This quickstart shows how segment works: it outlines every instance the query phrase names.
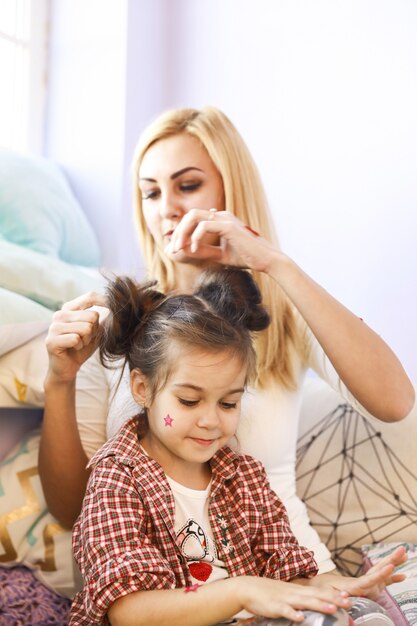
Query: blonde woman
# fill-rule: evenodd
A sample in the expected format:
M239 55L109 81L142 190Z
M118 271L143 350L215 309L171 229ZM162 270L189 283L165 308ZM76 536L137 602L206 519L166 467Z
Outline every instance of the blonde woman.
M312 368L361 412L388 422L400 420L409 413L414 403L413 388L398 359L379 336L316 283L279 248L257 169L241 137L228 118L216 108L208 107L201 110L182 109L166 112L145 130L138 143L134 159L134 187L136 219L140 243L150 277L158 280L160 289L165 292L191 292L196 279L204 268L217 265L243 267L252 271L271 319L270 326L257 341L257 377L244 402L238 436L240 450L258 458L266 467L272 487L282 498L287 508L292 528L300 543L313 550L321 575L334 569L329 552L309 524L307 512L295 492L295 453L302 386L307 369ZM68 527L72 526L80 510L88 475L86 464L97 448L138 410L131 400L127 372L118 386L119 372L104 371L94 353L100 325L98 312L89 307L106 304L100 294L88 294L67 304L56 314L47 339L50 365L46 381L45 413L40 453L40 469L44 491L51 512Z

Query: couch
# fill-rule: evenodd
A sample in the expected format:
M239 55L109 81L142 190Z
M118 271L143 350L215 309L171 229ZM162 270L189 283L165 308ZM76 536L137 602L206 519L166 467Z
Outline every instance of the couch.
M49 624L64 624L70 598L81 583L72 555L70 534L47 511L39 481L37 460L43 401L43 379L47 364L44 336L54 310L70 299L87 291L102 289L104 281L97 269L100 262L97 241L63 174L57 166L44 159L33 159L0 150L0 551L0 612L15 610L11 623L18 623L18 611L26 611L20 622L28 626L41 623L39 615ZM386 424L360 416L321 380L311 378L307 383L303 400L297 456L297 488L309 511L311 521L329 548L341 572L354 575L370 566L399 543L406 544L411 559L403 568L408 577L405 583L394 585L380 597L399 625L417 624L417 457L415 446L417 438L417 408L401 423Z

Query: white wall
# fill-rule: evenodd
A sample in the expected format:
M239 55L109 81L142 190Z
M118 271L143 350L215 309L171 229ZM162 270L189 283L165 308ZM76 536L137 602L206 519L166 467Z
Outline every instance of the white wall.
M140 269L130 223L130 185L126 174L137 133L149 119L168 106L215 104L224 110L238 126L259 164L284 249L318 281L378 331L397 352L415 381L417 377L417 50L417 4L408 0L131 0L126 3L113 0L69 3L55 0L64 33L55 32L51 57L55 68L54 112L65 104L59 85L75 66L85 74L83 89L90 97L79 103L70 100L84 120L82 144L78 138L72 151L66 147L66 165L77 186L77 192L98 229L108 264L116 262L115 249L122 250L116 261L130 271ZM74 3L89 26L82 48L69 63L60 38L68 36L68 24L62 16ZM116 54L117 64L107 69L105 81L82 56L89 46L100 54L108 44L96 31L105 29ZM51 155L59 155L62 144L61 114L50 126L49 146ZM101 144L95 116L107 123ZM101 205L107 201L106 225L102 225ZM93 14L100 3L100 19L93 24ZM122 52L124 35L127 41L125 61ZM125 65L125 83L118 71ZM109 172L110 161L118 167ZM72 94L78 83L74 75ZM100 101L105 111L96 111Z
M94 0L52 0L49 58L46 135L45 140L45 155L55 159L63 168L77 197L81 203L101 242L106 263L113 267L118 264L119 243L113 234L120 228L123 215L122 199L124 191L124 144L127 29L127 2L123 0L106 1Z

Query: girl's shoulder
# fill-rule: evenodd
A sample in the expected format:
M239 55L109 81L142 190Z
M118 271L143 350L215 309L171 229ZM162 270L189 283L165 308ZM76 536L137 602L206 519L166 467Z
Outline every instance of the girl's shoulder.
M232 479L237 476L247 482L254 481L263 481L266 477L266 471L261 461L248 454L237 452L226 445L224 448L217 453L215 457L217 460L215 466L218 473L219 468L225 479Z

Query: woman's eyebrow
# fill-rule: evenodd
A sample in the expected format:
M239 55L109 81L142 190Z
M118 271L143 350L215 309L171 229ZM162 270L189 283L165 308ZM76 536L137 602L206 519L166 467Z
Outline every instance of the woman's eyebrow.
M173 180L183 174L191 170L196 170L202 172L204 171L197 167L189 166L191 167L186 167L176 172L169 177Z
M202 172L203 172L203 170L199 168L191 166L189 166L181 169L174 173L170 176L170 179L173 180L185 173L191 170L196 170ZM145 177L140 177L139 179L140 181L144 181L156 183L157 181L156 179Z

